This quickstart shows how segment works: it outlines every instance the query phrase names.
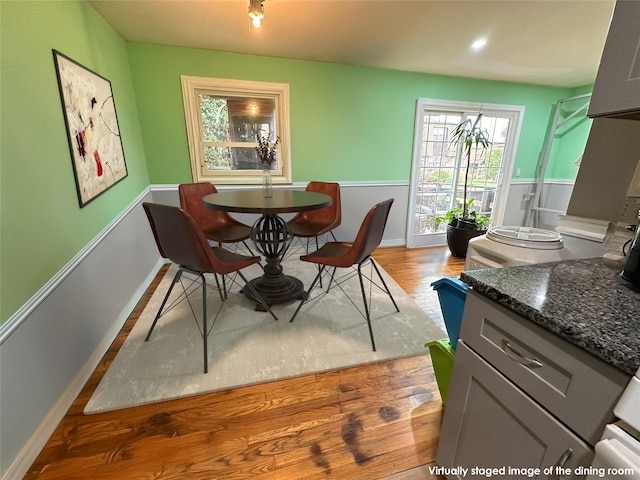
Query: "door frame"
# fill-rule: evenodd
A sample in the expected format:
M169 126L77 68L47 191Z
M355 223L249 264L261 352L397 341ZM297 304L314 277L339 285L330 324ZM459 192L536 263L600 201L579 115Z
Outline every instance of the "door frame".
M446 234L432 234L427 238L421 239L426 241L417 242L413 234L415 219L415 200L417 193L418 170L420 162L422 135L424 124L424 110L433 110L454 113L466 112L491 114L510 118L510 126L512 130L506 138L499 178L496 185L496 203L492 213L492 224L497 225L501 224L505 214L508 194L510 188L516 154L525 110L525 106L502 104L493 104L481 102L458 101L427 98L419 98L416 103L416 110L414 128L414 134L407 214L406 247L412 248L441 245L446 245Z

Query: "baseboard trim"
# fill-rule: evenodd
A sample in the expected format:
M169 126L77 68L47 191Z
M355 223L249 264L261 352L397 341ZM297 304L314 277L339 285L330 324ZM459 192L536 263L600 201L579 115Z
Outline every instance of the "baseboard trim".
M392 239L390 240L383 240L380 244L381 247L402 246L406 246L406 243L404 239Z
M124 324L165 262L160 258L156 265L131 297L112 326L84 365L27 442L13 462L2 476L2 480L18 480L24 477L69 409L93 373L106 352L113 342Z

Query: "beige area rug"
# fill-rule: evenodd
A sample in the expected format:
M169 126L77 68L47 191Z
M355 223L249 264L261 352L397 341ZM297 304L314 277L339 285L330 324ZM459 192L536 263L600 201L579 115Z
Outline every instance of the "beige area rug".
M239 286L234 285L209 336L209 372L204 375L202 339L188 303L184 300L159 320L149 342L143 340L177 269L173 264L168 271L85 408L84 413L90 414L292 377L429 352L423 345L429 341L446 337L446 333L381 269L384 277L400 309L397 313L387 295L373 286L371 316L377 351L372 351L366 320L340 289L332 287L328 294L318 296L323 290L314 289L314 299L305 304L293 323L289 321L298 303L275 305L273 309L280 320L276 321L267 313L255 311L254 304L239 293ZM284 261L285 272L301 279L308 288L316 272L315 267L296 258ZM344 286L359 308L363 310L358 279L355 275ZM208 306L210 322L221 303L218 292L210 289ZM190 298L199 319L201 315L201 289L197 288ZM260 275L259 266L253 266L242 271L249 279ZM173 298L183 291L179 284L174 289ZM434 293L434 306L439 307Z

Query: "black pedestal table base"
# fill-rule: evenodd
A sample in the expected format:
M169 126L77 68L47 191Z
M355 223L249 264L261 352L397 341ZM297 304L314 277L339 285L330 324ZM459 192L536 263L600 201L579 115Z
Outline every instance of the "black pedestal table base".
M251 237L256 248L263 256L265 260L263 275L250 281L251 285L262 295L267 304L272 305L301 299L304 292L303 282L296 278L284 274L281 262L292 238L285 221L278 215L282 213L292 213L320 209L331 205L331 196L322 193L287 189L274 189L271 196L265 197L260 189L221 192L204 196L203 204L211 209L240 213L259 213L263 216L253 225ZM251 296L249 287L243 290L247 297L255 301L256 299Z
M277 215L263 215L252 227L252 240L257 250L264 256L266 264L264 268L263 275L250 281L251 285L258 291L269 305L289 302L295 300L300 299L304 292L304 285L299 279L284 274L281 261L292 239L292 236L284 220ZM245 296L258 303L256 309L264 309L252 295L249 289L244 289Z

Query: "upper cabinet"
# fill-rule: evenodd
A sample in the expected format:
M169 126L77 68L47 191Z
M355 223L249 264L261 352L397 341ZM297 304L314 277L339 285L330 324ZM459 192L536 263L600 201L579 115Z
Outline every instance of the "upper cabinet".
M599 68L588 112L588 117L613 117L640 120L640 0L618 0L615 7Z

